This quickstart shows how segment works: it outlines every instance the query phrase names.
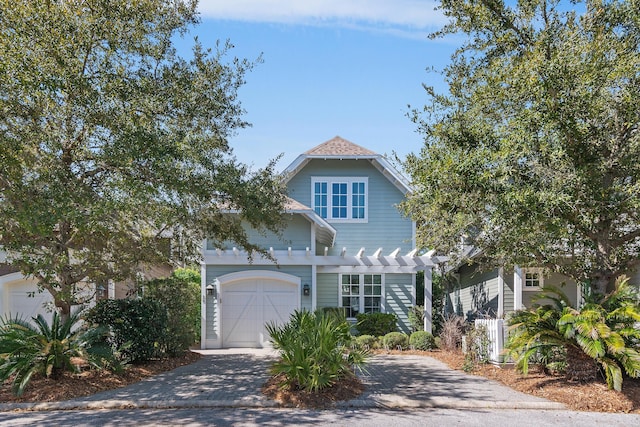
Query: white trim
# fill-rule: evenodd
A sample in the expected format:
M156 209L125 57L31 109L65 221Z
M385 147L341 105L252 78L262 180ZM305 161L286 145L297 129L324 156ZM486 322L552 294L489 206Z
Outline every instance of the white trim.
M211 348L207 346L207 338L206 334L207 318L206 293L206 265L203 263L201 263L201 340L201 349Z
M353 160L367 160L388 180L405 195L413 191L407 179L398 172L393 165L380 154L364 155L316 155L300 154L283 172L285 185L304 168L312 159L329 160L331 159L344 160L348 159Z
M423 308L424 310L424 330L432 334L433 322L432 303L433 299L432 274L432 268L429 268L424 271L424 304Z
M502 318L504 313L504 289L505 285L504 274L504 268L501 266L498 270L498 299L497 318Z
M544 271L542 268L534 267L530 267L528 268L524 268L520 271L522 271L522 290L526 292L537 292L541 291L544 286ZM536 274L537 276L538 286L526 286L527 280L526 278L527 274Z
M386 306L385 297L386 293L385 282L385 273L356 272L350 272L338 273L338 306L343 308L342 301L343 296L342 291L342 277L345 275L359 276L360 283L358 285L359 289L358 300L359 308L358 313L364 313L364 308L365 306L364 301L366 296L364 293L364 289L365 285L364 280L364 275L380 276L381 280L380 287L381 285L380 304L380 313L386 313ZM366 284L372 286L378 284ZM369 296L377 297L377 295L371 295ZM347 319L355 319L355 317L349 318ZM349 296L355 296L354 294Z
M327 203L326 207L327 211L327 217L323 219L330 223L368 223L369 197L369 179L365 176L343 177L345 176L311 176L311 207L312 211L322 218L322 216L315 211L315 183L327 183ZM341 184L345 183L347 188L346 199L347 204L346 207L347 218L343 218L339 217L333 218L333 193L332 188L333 184ZM364 218L353 218L352 191L352 183L364 183L365 188L364 191L365 202L364 209Z
M317 308L317 267L314 263L311 267L311 299L312 297L311 306L311 311L314 312Z
M514 268L514 310L519 310L523 307L522 304L522 296L523 278L522 271L519 266L515 265Z

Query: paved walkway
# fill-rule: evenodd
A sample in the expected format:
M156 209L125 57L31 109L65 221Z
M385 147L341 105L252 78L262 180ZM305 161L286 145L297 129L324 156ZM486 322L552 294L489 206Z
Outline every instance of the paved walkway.
M268 377L268 368L277 356L275 352L269 350L232 349L202 351L203 357L196 363L173 370L120 389L102 392L91 396L60 402L29 404L0 404L0 410L24 409L29 410L79 409L219 407L239 407L254 408L279 406L275 402L263 396L260 389ZM380 355L372 357L367 365L367 373L360 376L367 386L364 393L356 399L340 403L339 407L429 408L564 409L563 405L515 391L496 382L449 369L446 365L430 357Z

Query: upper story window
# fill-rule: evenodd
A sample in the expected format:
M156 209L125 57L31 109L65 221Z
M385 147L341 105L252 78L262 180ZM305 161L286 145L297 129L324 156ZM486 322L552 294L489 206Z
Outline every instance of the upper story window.
M313 204L313 208L318 215L330 221L339 222L339 221L350 222L366 222L367 218L367 210L368 178L364 177L316 177L312 178Z
M540 269L523 269L523 290L538 290L544 286L544 278Z

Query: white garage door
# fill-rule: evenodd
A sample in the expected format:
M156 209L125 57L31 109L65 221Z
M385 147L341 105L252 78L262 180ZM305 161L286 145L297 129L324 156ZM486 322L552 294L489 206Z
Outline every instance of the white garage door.
M284 324L288 321L291 313L298 307L298 288L295 284L274 279L246 279L221 285L221 311L222 343L223 347L261 347L268 346L269 336L264 325L268 323Z
M51 295L46 291L39 293L36 285L28 283L9 285L9 304L8 311L13 318L17 316L30 321L32 317L36 317L38 314L42 314L47 321L51 321L52 313L45 308L44 304L52 301ZM30 296L30 292L34 292L33 296Z

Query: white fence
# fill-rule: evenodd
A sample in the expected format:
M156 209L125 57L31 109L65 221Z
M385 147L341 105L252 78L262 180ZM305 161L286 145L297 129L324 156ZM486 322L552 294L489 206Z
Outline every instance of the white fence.
M505 334L504 319L476 319L475 324L476 328L482 324L486 329L490 344L489 347L489 357L492 362L502 363L504 359L502 352L504 348Z

